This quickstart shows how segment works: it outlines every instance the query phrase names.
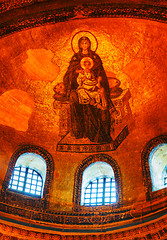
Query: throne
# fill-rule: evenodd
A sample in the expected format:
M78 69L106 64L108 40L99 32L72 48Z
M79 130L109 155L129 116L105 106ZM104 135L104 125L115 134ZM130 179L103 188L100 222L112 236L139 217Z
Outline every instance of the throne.
M66 99L63 94L63 84L60 83L56 85L54 89L55 93L54 98L55 99L53 104L55 112L59 111L59 135L61 139L57 145L57 151L76 152L92 152L111 151L115 150L119 146L129 133L128 127L128 123L131 118L132 120L132 114L129 102L130 97L131 98L130 89L124 89L120 88L120 82L118 79L108 76L109 83L110 89L110 97L117 111L113 114L111 113L113 120L114 118L113 124L111 130L111 136L113 140L112 142L105 144L93 143L88 139L76 139L70 135L70 107L69 103Z

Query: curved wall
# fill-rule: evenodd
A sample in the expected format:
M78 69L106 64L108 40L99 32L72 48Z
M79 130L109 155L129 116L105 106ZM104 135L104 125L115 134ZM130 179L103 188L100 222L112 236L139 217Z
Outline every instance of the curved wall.
M1 143L1 172L2 179L4 178L11 156L18 146L25 144L32 144L41 146L49 152L54 159L55 165L55 170L52 190L50 207L55 210L71 209L72 205L74 182L74 177L76 169L87 156L97 153L65 153L56 151L56 147L61 138L59 135L59 110L53 107L54 86L62 80L73 52L71 48L71 40L73 35L78 31L85 30L92 32L97 38L98 44L97 52L103 62L104 69L120 80L122 89L129 89L131 96L129 100L132 116L129 125L129 134L120 146L114 151L107 152L108 155L115 159L121 169L123 190L123 200L125 204L130 204L135 201L145 201L145 189L142 181L141 152L146 143L151 139L166 132L166 94L165 90L166 86L166 63L165 57L166 51L166 24L143 20L127 19L89 19L87 20L78 20L35 28L11 35L0 40L1 48L1 115L1 121L5 113L12 123L17 118L12 109L17 109L17 105L5 101L3 97L6 91L13 89L17 91L21 90L30 96L34 103L34 107L31 116L27 119L28 125L28 130L18 131L15 125L9 127L8 122L1 124L1 134L2 138ZM23 113L23 112L19 115L21 122ZM16 124L20 125L18 119Z
M167 105L166 94L166 75L167 62L166 58L167 36L167 27L165 23L165 8L158 8L158 14L155 7L144 8L129 7L130 11L128 18L121 18L121 14L125 17L129 9L121 6L114 11L114 7L108 8L108 13L103 5L101 13L97 7L91 16L92 5L88 8L82 6L83 12L76 10L72 13L71 8L63 12L62 8L57 13L47 12L47 18L37 16L35 21L28 17L22 18L16 23L18 11L12 23L8 18L9 24L0 23L2 27L1 34L5 37L0 38L0 69L1 75L0 94L0 138L1 142L0 151L1 163L0 167L1 177L0 185L2 186L13 153L23 145L37 145L47 150L52 156L54 163L53 181L51 181L47 210L52 214L62 215L60 218L50 220L68 223L68 219L63 220L62 214L73 215L74 204L73 200L75 180L75 174L78 168L87 157L98 153L94 150L79 152L75 151L57 151L57 146L62 140L60 125L60 116L63 106L54 101L54 88L57 83L61 83L73 53L71 42L73 36L80 31L89 31L97 38L98 46L96 53L101 57L105 71L110 79L116 78L120 80L122 89L128 92L129 113L125 121L114 126L115 131L112 136L115 140L124 127L128 125L128 133L116 148L101 151L115 160L121 171L122 207L115 210L114 214L118 214L120 219L132 219L131 210L135 209L135 217L143 216L143 208L146 215L150 213L165 209L165 198L148 203L147 194L147 186L143 181L143 174L141 160L141 154L146 144L155 137L166 133L167 129L166 120ZM41 216L43 220L50 221L46 211L46 218L40 212L33 218L39 221ZM24 207L17 205L18 210L15 209L15 213L19 212L20 217L24 217ZM78 145L85 144L84 140L69 140ZM108 208L103 211L112 215L113 209ZM8 205L11 209L15 208L15 204ZM6 209L4 202L0 210ZM27 213L27 218L32 215L31 211ZM65 139L65 145L68 144L69 139ZM123 13L119 13L120 9L124 9ZM127 212L127 216L123 216L124 211ZM85 15L86 9L90 15ZM139 19L145 14L145 19ZM105 220L100 216L100 221ZM88 148L90 143L86 142ZM110 223L114 221L112 217ZM151 21L157 20L162 22ZM154 206L152 210L150 206Z

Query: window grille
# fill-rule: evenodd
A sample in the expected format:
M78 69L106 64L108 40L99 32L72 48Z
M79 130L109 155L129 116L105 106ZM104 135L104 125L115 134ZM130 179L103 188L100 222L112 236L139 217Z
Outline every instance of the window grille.
M8 188L15 191L28 195L37 197L41 197L42 195L43 184L43 180L41 176L38 172L33 169L26 167L21 166L19 167L15 167L12 175L10 180Z
M164 177L164 186L167 187L167 173Z
M116 184L114 179L109 177L101 177L89 182L88 186L85 188L84 199L84 205L87 206L93 206L106 205L114 203L117 201L116 190Z

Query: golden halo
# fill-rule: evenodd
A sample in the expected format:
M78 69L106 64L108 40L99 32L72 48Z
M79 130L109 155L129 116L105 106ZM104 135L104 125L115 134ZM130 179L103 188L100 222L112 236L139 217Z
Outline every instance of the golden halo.
M72 50L76 53L79 51L78 42L81 37L88 37L90 39L91 43L91 50L95 52L97 50L98 46L97 38L90 32L88 31L81 31L77 32L72 38L71 43Z
M85 57L81 59L80 64L83 70L84 69L85 69L84 61L85 63L85 61L89 61L91 64L89 69L91 69L93 67L94 63L92 59L93 58L87 57Z

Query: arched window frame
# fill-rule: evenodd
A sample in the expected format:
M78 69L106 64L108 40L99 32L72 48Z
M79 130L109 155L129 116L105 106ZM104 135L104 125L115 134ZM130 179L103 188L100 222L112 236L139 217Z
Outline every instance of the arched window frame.
M74 191L73 200L74 206L73 204L74 211L83 211L87 210L90 211L92 210L93 211L96 209L101 210L99 209L113 208L117 208L121 206L122 204L122 185L120 168L119 167L115 160L110 156L105 154L98 154L96 155L92 155L87 158L84 160L83 161L77 169L75 173L75 178ZM105 162L109 164L112 168L114 172L115 180L117 187L116 192L117 190L117 202L112 204L99 206L87 206L81 205L81 191L82 181L82 177L84 170L88 167L93 163L95 163L96 162Z
M162 197L166 195L167 195L167 188L165 188L155 191L152 190L152 182L150 169L149 162L149 158L151 153L158 145L166 143L167 145L167 135L161 135L159 136L154 138L149 141L145 146L142 152L141 157L141 161L143 172L143 181L146 188L146 199L149 200L154 199L161 196Z
M42 208L47 208L49 201L50 191L53 177L54 167L52 156L44 149L41 147L33 145L24 145L15 151L12 156L10 160L6 175L2 186L1 195L3 202L20 206L29 206L32 208L39 208L44 207ZM42 198L37 198L33 196L26 195L23 193L21 193L8 189L9 183L15 167L15 165L19 157L25 153L35 153L39 155L45 160L46 164L46 177L44 186L43 190L43 194Z

